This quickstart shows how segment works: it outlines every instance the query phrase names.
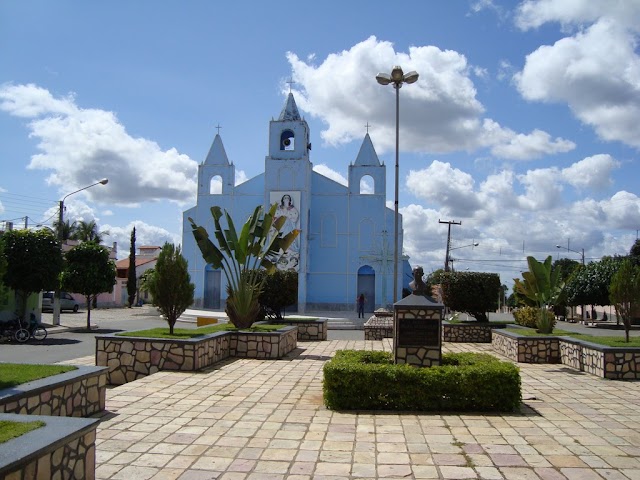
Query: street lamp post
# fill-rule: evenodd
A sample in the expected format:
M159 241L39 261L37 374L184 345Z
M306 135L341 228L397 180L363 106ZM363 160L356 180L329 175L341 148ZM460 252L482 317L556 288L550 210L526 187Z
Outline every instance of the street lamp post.
M105 178L104 179L65 195L59 202L58 229L57 235L61 250L62 250L63 240L64 204L66 198L79 192L100 184L101 185L106 185L109 179ZM54 293L53 312L53 319L52 321L53 325L60 325L60 287L58 285Z
M453 263L455 259L450 257L449 252L455 250L468 247L475 247L479 246L479 242L474 242L471 244L456 247L448 248L447 259L447 263L451 263L451 271L453 271Z
M581 255L581 262L584 268L585 263L585 259L584 248L581 249L581 251L578 251L570 249L569 246L565 247L559 246L561 245L556 245L556 248L560 249L565 248L567 251L575 253ZM583 303L581 306L581 313L582 323L584 323L585 319L585 306Z
M379 73L376 77L377 82L381 85L387 85L392 84L396 92L396 122L395 183L394 216L394 247L393 302L396 303L398 299L398 265L399 259L398 255L399 243L398 213L399 203L399 93L400 89L404 83L410 84L414 83L418 80L419 74L414 71L409 72L405 74L400 66L394 66L390 75L383 73Z

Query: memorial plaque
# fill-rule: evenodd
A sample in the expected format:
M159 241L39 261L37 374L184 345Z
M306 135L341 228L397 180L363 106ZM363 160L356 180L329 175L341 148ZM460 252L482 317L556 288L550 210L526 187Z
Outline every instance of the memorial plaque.
M406 318L398 322L398 337L397 345L402 347L411 346L422 346L439 347L441 344L440 320L413 318L408 319Z

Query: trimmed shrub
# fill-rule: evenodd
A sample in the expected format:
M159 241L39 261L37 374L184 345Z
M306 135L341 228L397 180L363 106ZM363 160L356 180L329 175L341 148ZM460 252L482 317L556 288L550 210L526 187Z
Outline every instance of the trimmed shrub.
M521 383L519 370L514 364L501 361L491 355L470 353L452 354L442 354L442 366L425 368L394 364L389 352L344 350L336 352L335 358L325 364L323 387L325 405L332 410L388 410L411 411L487 411L508 412L516 410L521 405Z
M513 316L516 324L526 327L531 328L537 328L538 309L530 306L526 306L524 307L520 307L513 311Z
M529 306L521 307L513 311L513 315L516 324L526 327L530 328L539 329L538 323L540 311L538 308L533 307ZM555 328L556 322L555 317L552 311L550 309L549 314L549 318L551 322L551 331Z

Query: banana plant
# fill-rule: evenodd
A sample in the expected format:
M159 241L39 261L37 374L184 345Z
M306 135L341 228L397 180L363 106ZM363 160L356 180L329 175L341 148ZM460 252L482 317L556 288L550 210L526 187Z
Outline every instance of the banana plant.
M280 231L286 221L285 217L274 218L278 204L273 204L265 214L262 206L258 206L244 224L239 234L229 213L217 206L211 207L211 213L214 220L215 230L214 235L218 245L212 242L206 229L198 225L189 217L194 237L205 261L224 272L227 283L227 299L225 311L236 328L249 328L257 318L260 309L258 298L263 288L266 276L260 277L256 272L262 267L269 274L275 271L278 259L289 247L299 234L299 230L293 230L283 236ZM221 221L223 215L228 228L223 228Z
M540 312L537 326L540 333L550 333L553 331L554 321L550 316L549 307L559 302L563 292L564 284L561 280L560 272L560 268L552 269L552 257L548 256L544 263L540 262L530 255L527 259L529 271L522 273L523 281L514 278L514 288L518 293L522 295L526 304L539 308Z

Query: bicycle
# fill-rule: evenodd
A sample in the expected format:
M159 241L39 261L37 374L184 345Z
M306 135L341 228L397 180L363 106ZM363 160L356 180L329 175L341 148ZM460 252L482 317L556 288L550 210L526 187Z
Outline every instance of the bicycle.
M27 339L32 338L37 341L41 341L45 340L48 334L47 330L43 325L39 323L34 313L30 313L30 319L29 324L26 329L29 333L29 338Z

